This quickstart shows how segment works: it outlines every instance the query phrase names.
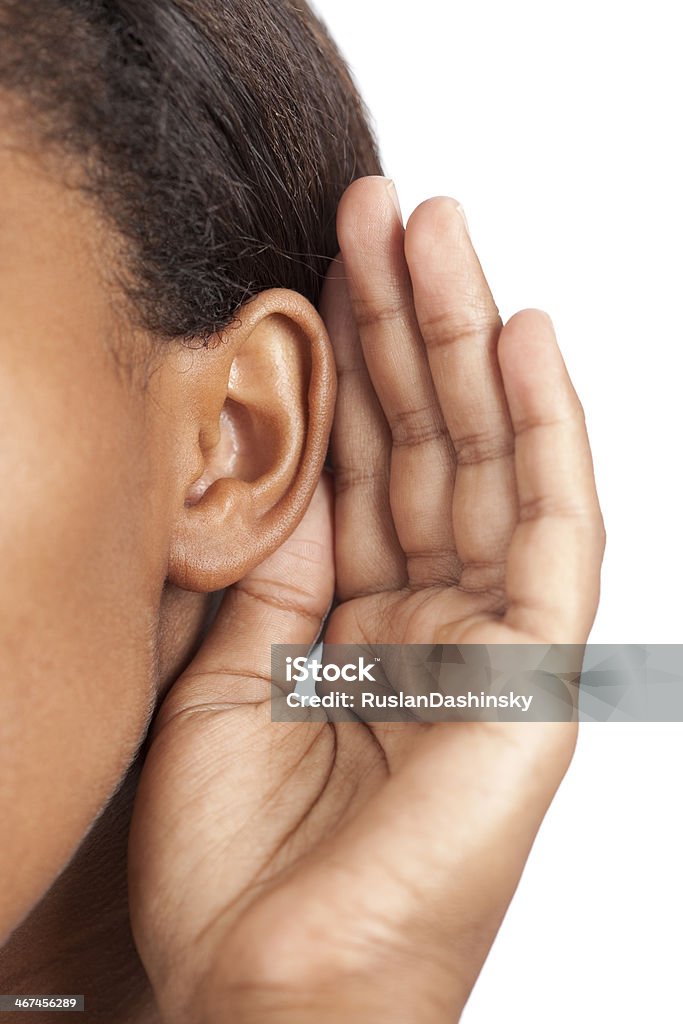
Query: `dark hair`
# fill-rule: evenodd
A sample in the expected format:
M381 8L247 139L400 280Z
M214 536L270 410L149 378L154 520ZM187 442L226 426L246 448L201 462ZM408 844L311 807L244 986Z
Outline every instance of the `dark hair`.
M327 262L336 252L335 212L342 191L355 177L382 172L364 107L347 68L326 31L303 0L0 0L0 86L27 99L42 141L55 142L86 170L84 188L97 199L125 242L124 286L142 326L165 337L207 338L230 323L240 303L264 288L279 286L293 288L316 303Z

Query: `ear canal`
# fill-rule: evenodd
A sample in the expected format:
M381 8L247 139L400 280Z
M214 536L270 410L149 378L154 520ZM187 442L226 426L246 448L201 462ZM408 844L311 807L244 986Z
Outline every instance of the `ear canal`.
M268 458L267 445L248 409L233 398L228 397L220 413L217 440L205 454L205 466L202 475L190 485L186 502L187 508L196 505L215 482L225 478L235 478L250 483L267 472Z

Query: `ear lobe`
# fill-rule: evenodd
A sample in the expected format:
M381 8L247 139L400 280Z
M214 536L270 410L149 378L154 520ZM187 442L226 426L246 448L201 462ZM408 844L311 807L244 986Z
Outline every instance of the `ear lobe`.
M336 383L333 356L325 327L315 308L303 297L285 289L273 289L256 295L239 312L236 324L228 328L216 347L195 353L182 390L187 400L197 402L200 416L189 414L195 425L195 443L200 452L200 473L187 481L183 506L178 510L169 553L169 581L187 590L212 591L233 584L280 545L298 524L308 506L324 463L333 415Z

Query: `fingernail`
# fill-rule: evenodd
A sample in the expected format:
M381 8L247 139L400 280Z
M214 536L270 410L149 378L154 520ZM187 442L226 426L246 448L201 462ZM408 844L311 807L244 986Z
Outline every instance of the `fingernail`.
M396 210L398 217L401 222L403 221L401 208L396 188L393 180L388 180L387 189L389 195Z
M470 235L470 231L466 216L464 210L463 206L455 199L457 210L463 222L468 235Z

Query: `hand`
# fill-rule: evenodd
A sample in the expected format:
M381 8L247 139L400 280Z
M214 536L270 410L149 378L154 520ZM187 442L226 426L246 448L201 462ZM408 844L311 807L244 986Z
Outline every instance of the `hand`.
M540 822L571 757L575 735L572 724L451 724L273 723L270 718L270 642L313 643L335 587L338 602L325 631L328 642L585 642L596 609L603 535L581 407L569 381L547 316L535 310L517 313L503 328L455 202L435 199L417 208L404 233L384 179L364 179L351 186L340 205L338 228L343 260L332 267L321 306L337 355L340 386L333 440L335 503L334 556L329 482L323 482L304 521L283 548L228 593L207 642L159 711L138 794L130 848L131 912L136 939L167 1021L453 1021L461 1011L511 898Z

